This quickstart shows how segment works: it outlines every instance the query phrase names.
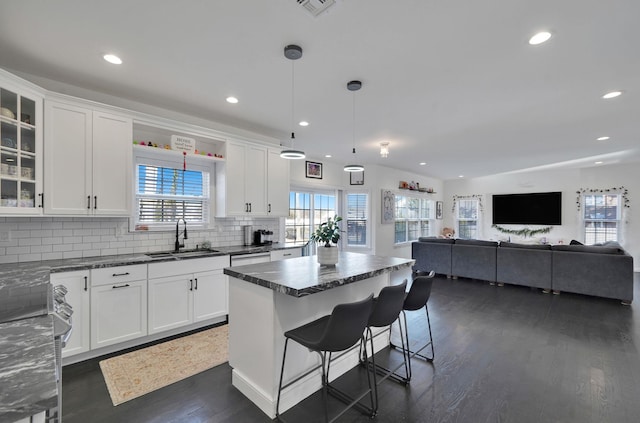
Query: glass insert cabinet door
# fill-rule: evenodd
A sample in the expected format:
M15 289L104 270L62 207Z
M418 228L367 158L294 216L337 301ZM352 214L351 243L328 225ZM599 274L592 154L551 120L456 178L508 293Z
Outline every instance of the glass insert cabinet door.
M0 87L0 212L4 214L39 214L42 209L42 190L40 189L41 171L40 160L40 134L42 99L34 97L30 98L10 89Z

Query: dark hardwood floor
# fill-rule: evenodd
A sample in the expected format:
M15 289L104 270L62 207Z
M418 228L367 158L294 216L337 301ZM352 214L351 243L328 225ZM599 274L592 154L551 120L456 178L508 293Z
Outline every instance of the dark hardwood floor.
M435 362L413 361L413 378L408 388L388 380L380 386L380 408L375 422L566 422L592 423L611 422L638 422L640 414L640 313L634 312L640 300L640 275L635 274L636 303L626 307L615 301L570 294L554 295L523 287L509 286L499 287L473 280L436 278L429 304L436 354ZM225 364L116 407L112 405L96 359L65 367L63 373L63 423L116 422L265 422L271 421L231 385L231 368ZM317 393L286 413L284 417L291 422L322 421L320 397ZM346 390L360 383L363 369L357 367L338 381ZM351 422L368 422L372 420L351 409L340 421ZM423 313L409 317L414 340L422 327ZM375 356L380 361L397 358L398 352L386 350Z

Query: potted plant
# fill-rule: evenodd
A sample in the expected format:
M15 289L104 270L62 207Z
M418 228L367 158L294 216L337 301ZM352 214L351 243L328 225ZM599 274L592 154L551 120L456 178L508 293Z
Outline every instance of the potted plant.
M317 254L319 265L335 265L338 261L338 251L337 244L341 235L341 231L337 224L343 219L339 216L335 216L333 219L331 218L321 224L316 231L312 233L310 239L322 245L317 247Z

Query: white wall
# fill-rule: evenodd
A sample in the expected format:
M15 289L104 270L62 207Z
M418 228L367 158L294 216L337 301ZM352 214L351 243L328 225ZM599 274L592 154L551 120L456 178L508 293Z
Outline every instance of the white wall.
M454 226L452 211L454 195L483 195L484 211L481 226L481 238L488 239L501 240L508 236L491 227L491 194L561 191L563 195L562 208L562 225L553 227L550 233L544 235L550 243L569 242L573 239L582 240L581 229L578 223L578 212L576 207L577 191L582 188L605 189L623 186L629 190L630 208L626 210L626 221L621 244L634 258L634 266L636 270L640 269L640 203L634 201L634 194L640 192L640 166L636 164L621 164L577 169L550 170L496 175L478 178L453 180L444 182L445 197L444 202L444 223L448 226ZM513 242L532 240L511 236ZM531 225L532 230L538 226ZM514 226L514 230L522 228Z

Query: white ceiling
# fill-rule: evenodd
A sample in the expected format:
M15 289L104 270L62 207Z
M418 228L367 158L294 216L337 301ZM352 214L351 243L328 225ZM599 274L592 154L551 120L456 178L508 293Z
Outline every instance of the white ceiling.
M640 1L636 0L403 0L340 0L320 17L313 17L293 0L1 0L0 5L0 66L5 68L193 115L282 139L288 147L291 128L292 62L282 55L285 44L299 44L305 52L295 63L295 120L309 120L308 128L296 127L296 146L315 159L351 162L354 127L358 162L379 164L445 179L472 177L547 166L595 166L594 162L640 162L640 23ZM529 37L540 30L550 30L554 37L540 46L528 46ZM355 94L355 127L353 117L354 94L346 89L346 82L360 78L364 87ZM101 56L112 51L125 61L120 67L106 63ZM379 156L379 143L388 140L391 154L385 160ZM616 99L604 100L600 96L614 89L625 93ZM229 94L240 98L235 106L224 101ZM595 141L606 134L608 141Z

